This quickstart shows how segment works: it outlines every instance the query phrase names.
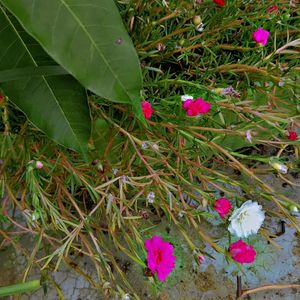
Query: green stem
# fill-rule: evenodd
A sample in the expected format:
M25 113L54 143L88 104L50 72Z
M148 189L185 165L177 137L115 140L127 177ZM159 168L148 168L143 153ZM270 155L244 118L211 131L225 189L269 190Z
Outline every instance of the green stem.
M29 282L12 285L3 287L0 287L0 297L9 296L14 294L28 292L36 290L40 288L41 287L40 282L40 280L34 280Z

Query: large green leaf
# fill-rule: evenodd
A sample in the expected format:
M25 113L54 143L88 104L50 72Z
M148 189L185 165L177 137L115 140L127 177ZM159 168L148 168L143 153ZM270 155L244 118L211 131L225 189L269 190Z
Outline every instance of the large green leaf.
M8 97L23 111L31 122L55 141L69 148L83 152L85 151L90 134L90 118L85 91L77 81L70 76L37 76L28 74L28 76L17 80L1 83L0 86ZM45 61L46 56L44 52L26 33L19 30L16 20L0 7L0 70L16 69L30 67L36 67L44 63L49 64L49 60Z
M142 87L142 80L139 62L137 55L130 38L124 27L118 10L113 0L0 0L4 5L14 14L23 26L42 46L48 53L52 57L89 90L111 101L133 104L136 112L140 115L140 91Z

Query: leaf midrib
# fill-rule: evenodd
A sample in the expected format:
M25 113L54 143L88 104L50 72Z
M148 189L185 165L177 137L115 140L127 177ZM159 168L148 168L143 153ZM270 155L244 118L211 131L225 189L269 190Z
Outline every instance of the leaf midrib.
M67 3L63 0L59 0L66 8L69 12L80 25L80 26L82 29L86 34L95 48L113 75L118 81L119 83L122 87L129 99L131 100L130 94L129 93L117 75L114 71L110 66L108 62L102 52L101 49L99 49L97 44L94 41L92 37L84 25L80 20L75 13Z

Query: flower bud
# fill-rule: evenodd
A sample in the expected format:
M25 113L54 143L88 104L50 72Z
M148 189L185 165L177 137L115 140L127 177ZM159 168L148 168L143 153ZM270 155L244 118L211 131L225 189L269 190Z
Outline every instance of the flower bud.
M180 46L184 46L185 42L185 39L180 39L179 44Z
M205 262L205 256L201 255L199 255L198 258L199 263L201 264Z
M103 171L104 170L103 166L101 162L99 162L96 164L96 168L100 171Z
M288 167L285 165L281 163L276 162L272 162L274 163L271 163L271 166L280 173L285 174L287 174L288 170Z
M122 300L130 300L130 296L128 293L126 294L122 297Z
M298 206L293 205L289 205L288 208L289 211L293 213L298 213L299 211L297 207Z
M198 15L197 15L193 17L193 23L195 26L199 26L202 22L202 20L200 16Z

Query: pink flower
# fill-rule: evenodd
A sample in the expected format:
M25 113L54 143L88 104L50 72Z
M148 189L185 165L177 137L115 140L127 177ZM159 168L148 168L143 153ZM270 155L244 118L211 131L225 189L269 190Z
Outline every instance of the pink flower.
M267 43L268 38L270 34L270 33L262 28L258 28L255 32L252 33L252 37L254 41L255 41L259 44L262 45L266 45Z
M253 247L249 245L243 241L242 240L238 240L230 245L229 250L230 256L231 256L233 260L242 264L247 263L253 263L255 260L256 252Z
M189 99L183 102L183 108L186 110L187 116L197 116L200 114L205 114L209 112L210 110L210 103L209 103L205 101L201 98L197 98L199 99L193 100Z
M194 101L194 107L197 112L201 114L205 114L209 112L210 110L210 104L202 99L203 98L199 98Z
M152 238L145 241L145 247L147 251L147 257L148 267L152 272L153 274L157 273L158 279L161 281L165 281L166 279L175 267L176 258L173 254L175 248L168 242L163 241L160 236L153 236Z
M292 141L296 141L298 139L298 135L297 132L293 131L289 131L291 132L288 132L288 139Z
M38 169L42 169L44 165L43 164L41 161L37 161L36 164L36 168Z
M251 130L247 130L246 133L246 138L251 144L252 142L252 137Z
M183 103L183 107L186 111L187 110L191 108L193 104L193 100L191 99L187 99L189 100L185 100Z
M229 200L225 198L220 198L216 200L214 206L215 211L219 214L221 218L224 218L230 211L232 207L232 206Z
M144 101L140 104L142 105L142 109L144 116L146 119L150 119L152 115L153 111L151 104L147 101Z

